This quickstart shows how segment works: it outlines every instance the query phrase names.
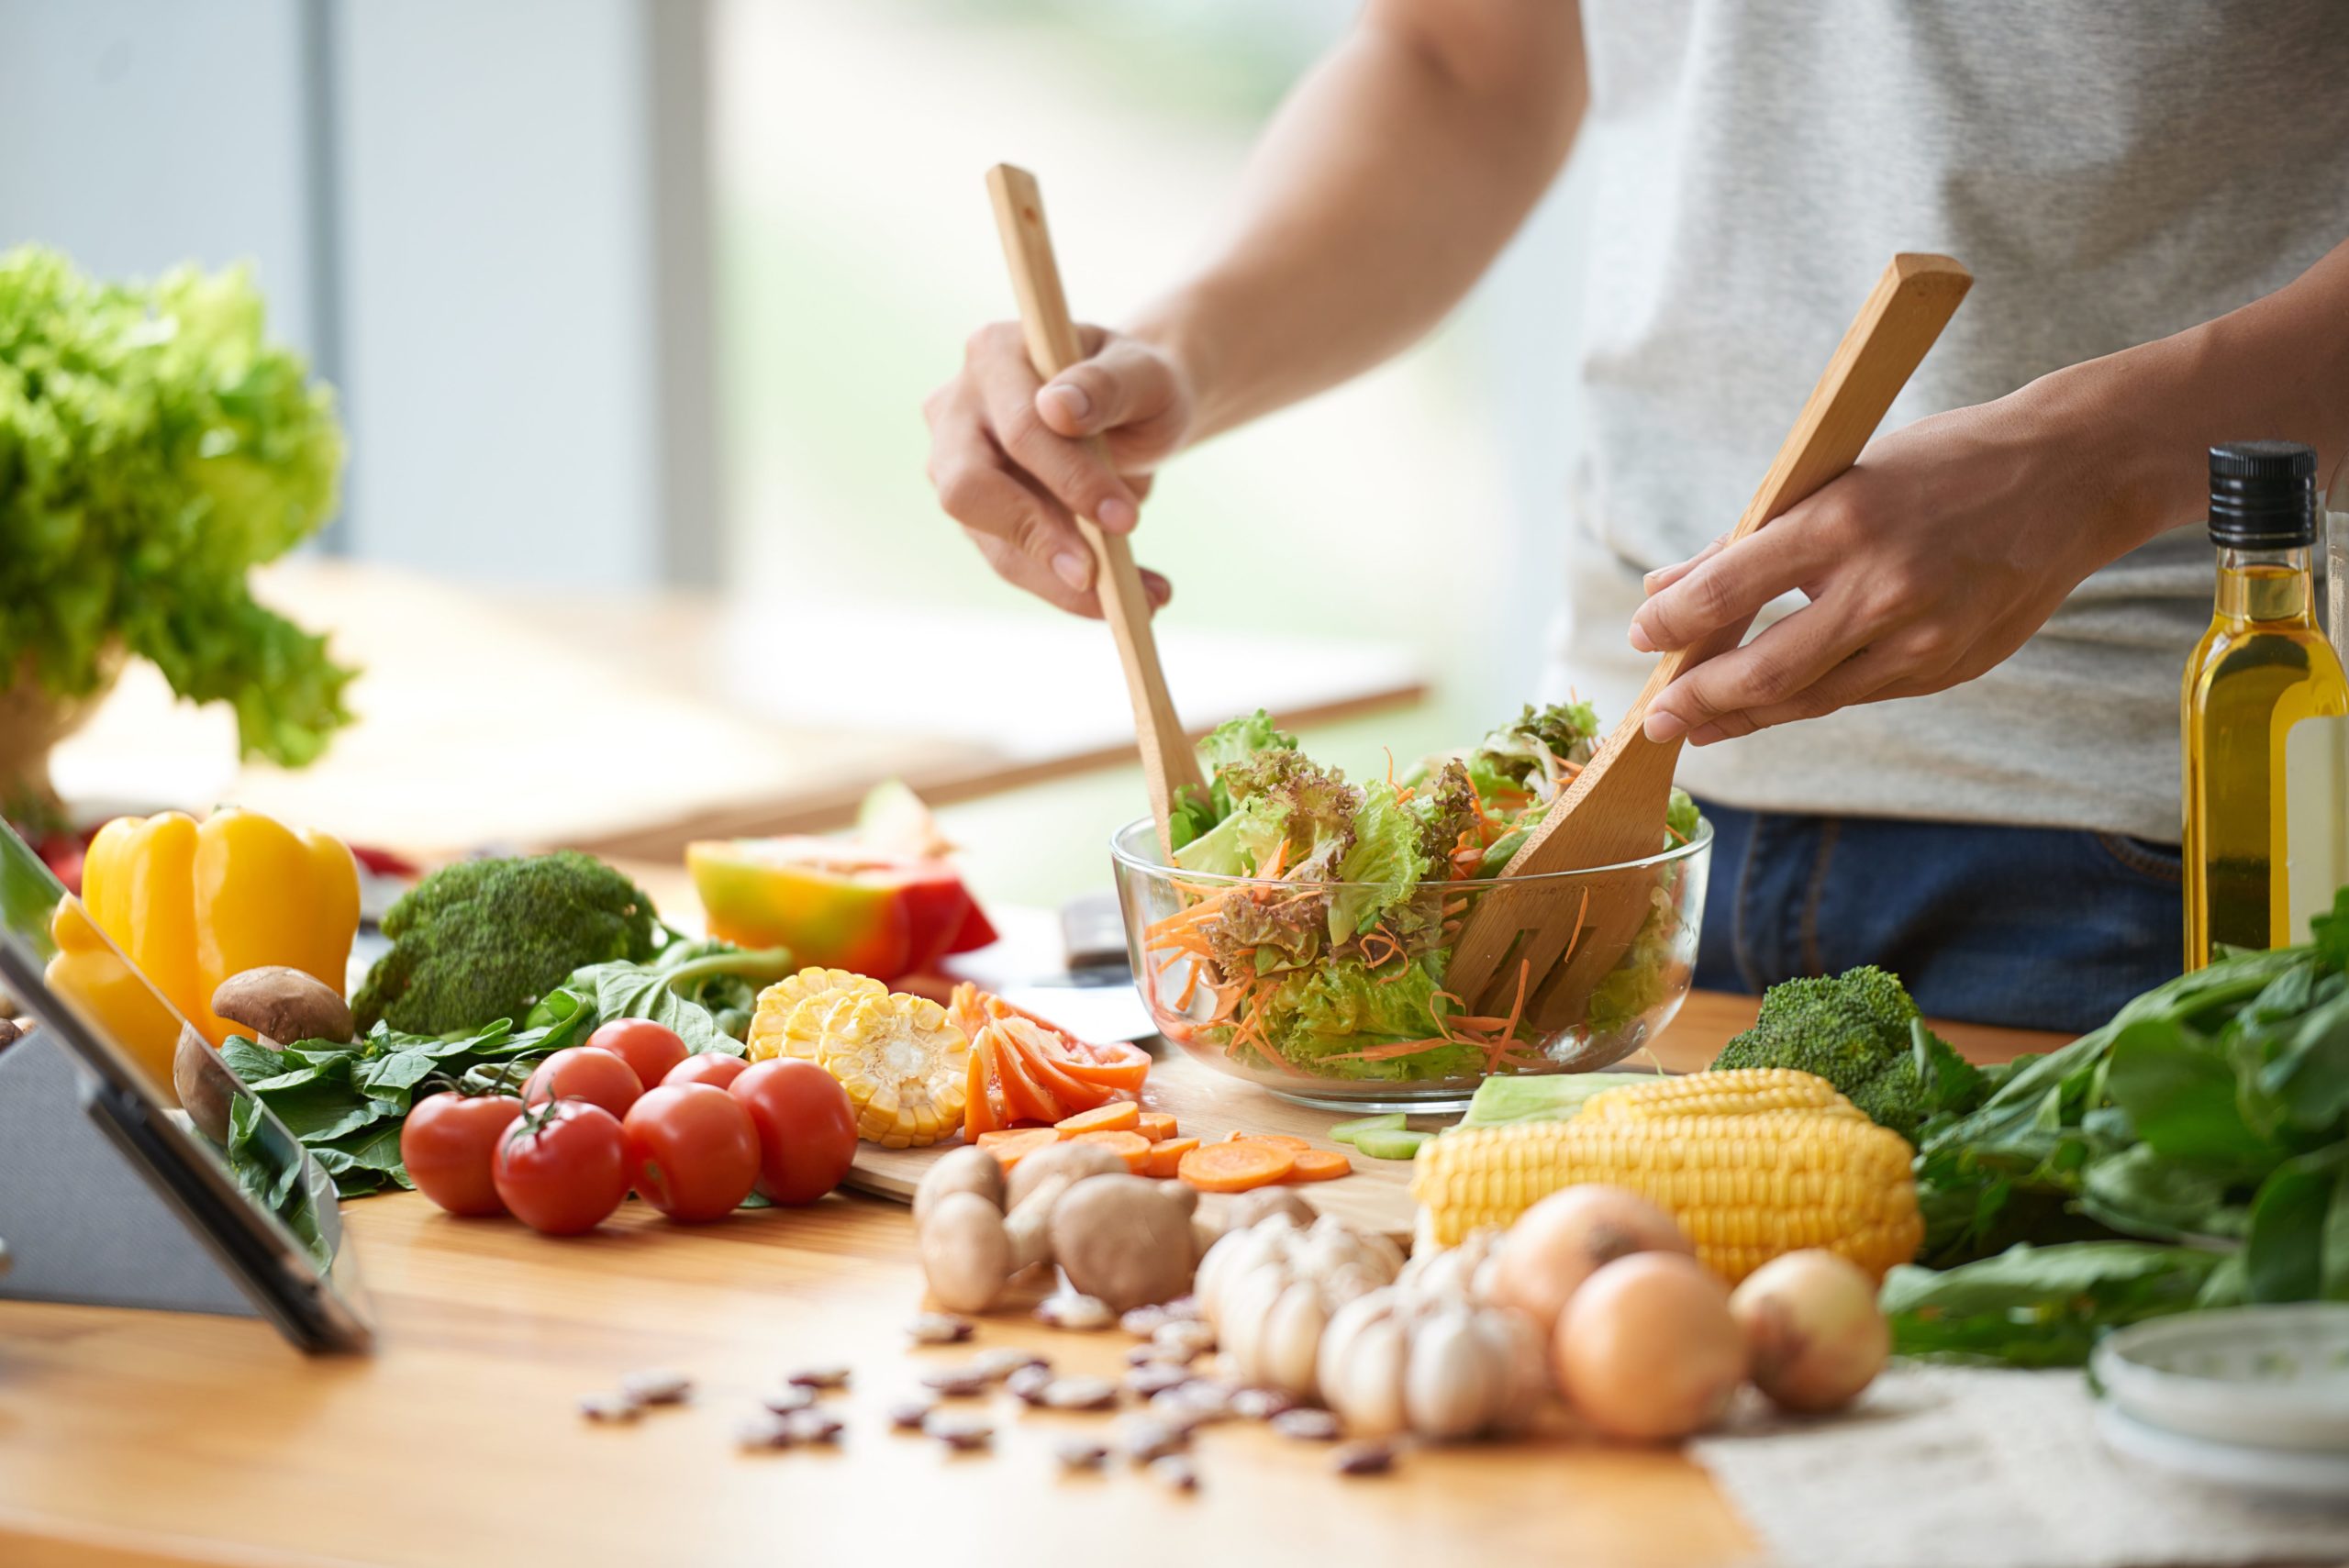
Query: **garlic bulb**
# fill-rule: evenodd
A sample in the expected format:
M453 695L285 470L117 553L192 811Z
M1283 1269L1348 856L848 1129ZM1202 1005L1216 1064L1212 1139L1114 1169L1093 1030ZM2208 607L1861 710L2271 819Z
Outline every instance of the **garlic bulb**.
M1233 1372L1245 1383L1281 1390L1301 1399L1316 1398L1316 1373L1321 1338L1331 1315L1354 1298L1391 1282L1403 1265L1399 1251L1384 1238L1361 1232L1329 1216L1301 1230L1286 1214L1275 1214L1219 1240L1201 1262L1193 1289Z
M1434 1440L1517 1431L1531 1421L1545 1396L1549 1380L1541 1338L1529 1318L1510 1309L1478 1305L1448 1273L1419 1276L1357 1297L1337 1311L1322 1336L1315 1375L1324 1400L1358 1435L1375 1436L1405 1430Z

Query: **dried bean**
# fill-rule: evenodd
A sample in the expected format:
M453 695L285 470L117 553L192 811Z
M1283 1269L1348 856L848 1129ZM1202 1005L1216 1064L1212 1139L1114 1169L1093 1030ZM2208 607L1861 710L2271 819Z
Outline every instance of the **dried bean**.
M1110 1451L1108 1446L1096 1440L1082 1438L1066 1438L1054 1444L1053 1452L1060 1464L1066 1470L1097 1470L1105 1463Z
M979 1351L967 1364L971 1370L990 1381L1000 1380L1023 1368L1032 1366L1050 1369L1050 1360L1031 1351L1008 1347L996 1347Z
M937 1407L934 1402L926 1398L907 1398L896 1402L889 1407L888 1418L893 1427L902 1430L914 1430L922 1429L925 1422Z
M635 1421L641 1415L641 1406L619 1395L596 1394L582 1397L579 1403L580 1414L594 1422L623 1424Z
M620 1382L620 1396L630 1403L641 1407L678 1404L684 1402L692 1393L693 1382L685 1373L667 1369L650 1369L627 1374Z
M1128 1310L1119 1319L1119 1327L1125 1331L1141 1338L1148 1338L1170 1318L1164 1307L1154 1305L1146 1305Z
M1102 1379L1088 1377L1058 1378L1046 1386L1041 1396L1044 1407L1063 1410L1100 1410L1113 1407L1118 1403L1118 1391L1115 1385Z
M1189 1383L1194 1378L1189 1369L1177 1363L1156 1362L1142 1364L1130 1370L1125 1376L1125 1386L1137 1396L1147 1398Z
M836 1442L845 1424L839 1418L819 1407L810 1407L781 1418L789 1429L791 1438L797 1442L827 1444Z
M825 1363L800 1369L788 1374L786 1381L791 1384L817 1389L835 1389L847 1387L851 1378L851 1369L839 1363Z
M1095 1297L1079 1294L1064 1293L1048 1297L1034 1309L1036 1320L1053 1328L1075 1331L1092 1331L1108 1328L1116 1318L1106 1304Z
M959 1452L986 1448L992 1440L993 1428L989 1423L979 1419L953 1416L944 1412L934 1412L923 1422L924 1433Z
M1341 1427L1338 1418L1327 1410L1305 1407L1287 1410L1271 1418L1270 1427L1284 1437L1304 1441L1334 1441L1341 1434Z
M1140 1418L1122 1423L1119 1432L1119 1446L1135 1464L1145 1464L1182 1450L1189 1441L1189 1432L1179 1427L1155 1418Z
M1230 1405L1233 1415L1244 1419L1270 1420L1296 1408L1297 1401L1283 1390L1263 1387L1251 1387L1239 1390L1230 1396Z
M907 1333L917 1343L930 1344L960 1343L972 1340L977 1327L971 1319L949 1314L925 1313L914 1318L907 1326Z
M761 1403L767 1411L781 1416L805 1409L816 1403L817 1396L813 1389L803 1385L787 1384L762 1396Z
M1152 1478L1173 1490L1184 1493L1197 1492L1199 1483L1196 1468L1186 1455L1170 1454L1152 1462L1147 1468Z
M983 1396L992 1380L976 1367L966 1366L941 1368L924 1373L920 1380L925 1386L948 1398L966 1398Z
M1176 1355L1187 1357L1203 1353L1216 1347L1217 1338L1213 1327L1197 1319L1170 1319L1153 1333L1152 1341Z
M1043 1404L1045 1393L1055 1380L1048 1366L1031 1365L1014 1372L1006 1379L1007 1391L1026 1405L1038 1407Z
M1392 1444L1383 1441L1364 1441L1349 1444L1336 1451L1332 1457L1332 1468L1341 1475L1360 1476L1385 1474L1393 1468L1397 1454Z
M736 1440L739 1447L746 1450L763 1449L774 1450L787 1449L795 1440L795 1433L788 1418L770 1412L763 1412L741 1422L736 1429Z

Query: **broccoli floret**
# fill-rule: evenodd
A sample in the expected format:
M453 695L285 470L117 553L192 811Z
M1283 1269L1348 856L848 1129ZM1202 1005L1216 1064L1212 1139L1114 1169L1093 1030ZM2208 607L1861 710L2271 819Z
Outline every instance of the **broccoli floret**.
M1824 1077L1872 1119L1914 1141L1928 1118L1943 1111L1963 1111L1982 1091L1982 1075L1920 1025L1920 1011L1897 977L1874 966L1863 966L1831 978L1801 978L1776 984L1765 992L1755 1025L1731 1040L1711 1064L1711 1069L1791 1068ZM1920 1057L1932 1071L1920 1071Z
M404 1032L430 1035L478 1029L500 1018L520 1021L538 999L582 965L616 961L643 962L653 955L663 934L648 896L619 873L583 851L561 851L544 855L462 862L429 874L386 911L381 929L395 945L373 967L352 1001L353 1015L362 1031L383 1019Z

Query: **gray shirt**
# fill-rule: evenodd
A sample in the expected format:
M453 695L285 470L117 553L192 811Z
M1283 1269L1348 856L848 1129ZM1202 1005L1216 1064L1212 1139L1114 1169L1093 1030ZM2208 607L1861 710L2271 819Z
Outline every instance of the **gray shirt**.
M1734 522L1875 277L1896 250L1945 251L1973 269L1975 288L1883 426L1999 397L2054 370L2179 331L2280 288L2349 235L2349 3L2329 0L1583 0L1593 92L1580 154L1597 165L1583 387L1586 418L1570 486L1569 586L1551 679L1620 715L1653 665L1623 640L1646 571L1687 557ZM2210 617L2214 555L2199 528L2164 535L2090 576L2022 651L1981 679L1932 696L1869 705L1683 754L1681 782L1699 795L1747 808L2085 827L2175 841L2179 832L2178 689L2186 658ZM2226 436L2309 439L2307 431L2242 429ZM1796 596L1772 606L1756 627L1801 606ZM2186 449L2175 460L2199 473L2203 453Z

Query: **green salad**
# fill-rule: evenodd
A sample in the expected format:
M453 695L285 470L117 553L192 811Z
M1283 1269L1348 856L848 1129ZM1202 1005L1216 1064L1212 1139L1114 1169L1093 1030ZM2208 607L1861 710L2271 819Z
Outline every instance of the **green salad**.
M1337 1079L1421 1083L1550 1067L1521 1005L1506 1018L1475 1018L1442 984L1451 950L1474 894L1455 884L1497 874L1596 751L1601 730L1588 703L1531 707L1468 749L1428 757L1406 776L1356 784L1308 757L1262 713L1222 725L1200 747L1210 786L1185 795L1171 827L1175 867L1201 880L1180 881L1185 906L1145 926L1145 995L1162 1021L1179 1014L1188 1044L1209 1046L1256 1071ZM1589 1040L1636 1025L1686 980L1676 895L1686 862L1661 866L1660 897L1622 962L1598 985L1578 1036ZM1691 840L1701 826L1694 802L1674 790L1662 850Z

